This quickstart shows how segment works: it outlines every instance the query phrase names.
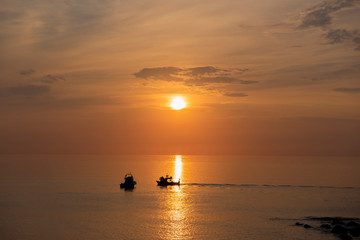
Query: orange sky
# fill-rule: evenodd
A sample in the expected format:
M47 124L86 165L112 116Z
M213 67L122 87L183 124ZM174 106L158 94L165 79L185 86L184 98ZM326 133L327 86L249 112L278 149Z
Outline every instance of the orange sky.
M360 155L360 0L328 0L324 1L302 0L217 1L209 0L190 1L186 0L133 1L91 0L48 1L2 0L0 7L0 153L113 154L241 154ZM186 100L188 107L178 112L168 107L172 96L182 95Z

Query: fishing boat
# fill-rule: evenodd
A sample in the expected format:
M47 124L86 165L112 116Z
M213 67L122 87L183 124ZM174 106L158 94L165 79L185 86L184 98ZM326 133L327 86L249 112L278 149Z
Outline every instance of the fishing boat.
M165 177L161 176L156 182L157 182L158 186L163 186L176 185L180 185L180 179L176 182L174 182L172 176L170 176L166 175Z
M120 184L120 188L124 188L125 190L128 189L134 189L135 185L136 185L136 181L134 181L134 178L132 174L131 173L127 173L124 178L125 182Z

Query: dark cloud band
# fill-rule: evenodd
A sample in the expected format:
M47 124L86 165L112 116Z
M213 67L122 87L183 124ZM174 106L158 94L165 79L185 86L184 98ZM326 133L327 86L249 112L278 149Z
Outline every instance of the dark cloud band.
M224 69L211 66L205 66L203 67L190 68L168 67L145 68L134 74L136 76L134 77L150 80L172 81L181 82L188 86L202 86L212 84L227 84L231 83L244 84L251 84L258 83L257 81L243 80L239 79L238 75L248 70L248 69L240 71L237 69Z
M298 28L301 29L305 29L313 27L321 27L322 29L328 31L324 35L327 40L329 44L339 44L347 42L355 46L355 50L360 50L360 38L358 30L336 29L328 29L332 27L331 26L333 17L332 15L339 11L343 9L350 8L354 7L360 3L360 0L329 0L323 2L315 7L311 8L306 11Z
M25 70L19 71L19 74L24 75L30 75L35 72L33 69L27 69Z
M333 89L333 91L345 93L360 93L360 88L337 88Z
M33 96L37 96L50 92L51 88L49 86L45 85L19 85L21 86L17 86L5 88L0 89L0 95L1 97L14 96L25 96L29 97Z
M299 28L320 27L324 27L330 25L332 22L332 14L344 8L352 7L356 4L359 3L359 0L331 0L329 1L325 1L318 5L314 7L309 9L306 11Z
M62 81L65 80L65 77L61 76L48 74L48 75L45 76L40 79L41 82L46 83L54 83L58 81Z
M232 97L247 97L248 95L244 93L237 92L234 92L230 93L224 93L223 96Z

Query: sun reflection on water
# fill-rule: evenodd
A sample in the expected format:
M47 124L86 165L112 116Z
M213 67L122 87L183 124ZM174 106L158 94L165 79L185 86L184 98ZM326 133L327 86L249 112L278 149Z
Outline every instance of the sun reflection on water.
M192 228L188 221L188 217L190 207L190 203L186 191L180 186L169 186L167 189L165 204L164 220L164 224L162 226L162 231L160 231L161 239L184 239L191 235ZM182 176L182 155L176 155L174 160L174 167L175 165L174 174L174 181L178 181Z
M175 166L174 177L174 181L179 181L181 177L182 171L182 156L180 155L176 155L175 158Z

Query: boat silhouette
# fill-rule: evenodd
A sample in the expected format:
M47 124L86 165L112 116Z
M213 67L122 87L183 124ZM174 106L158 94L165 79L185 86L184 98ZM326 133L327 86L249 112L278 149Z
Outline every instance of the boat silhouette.
M157 182L158 186L180 185L180 179L176 182L173 181L172 178L173 180L172 176L170 176L166 175L165 177L161 176L156 182Z
M134 178L132 174L131 173L127 173L124 178L125 182L120 184L120 188L124 188L125 190L130 189L134 189L135 185L136 185L136 181L134 181Z

